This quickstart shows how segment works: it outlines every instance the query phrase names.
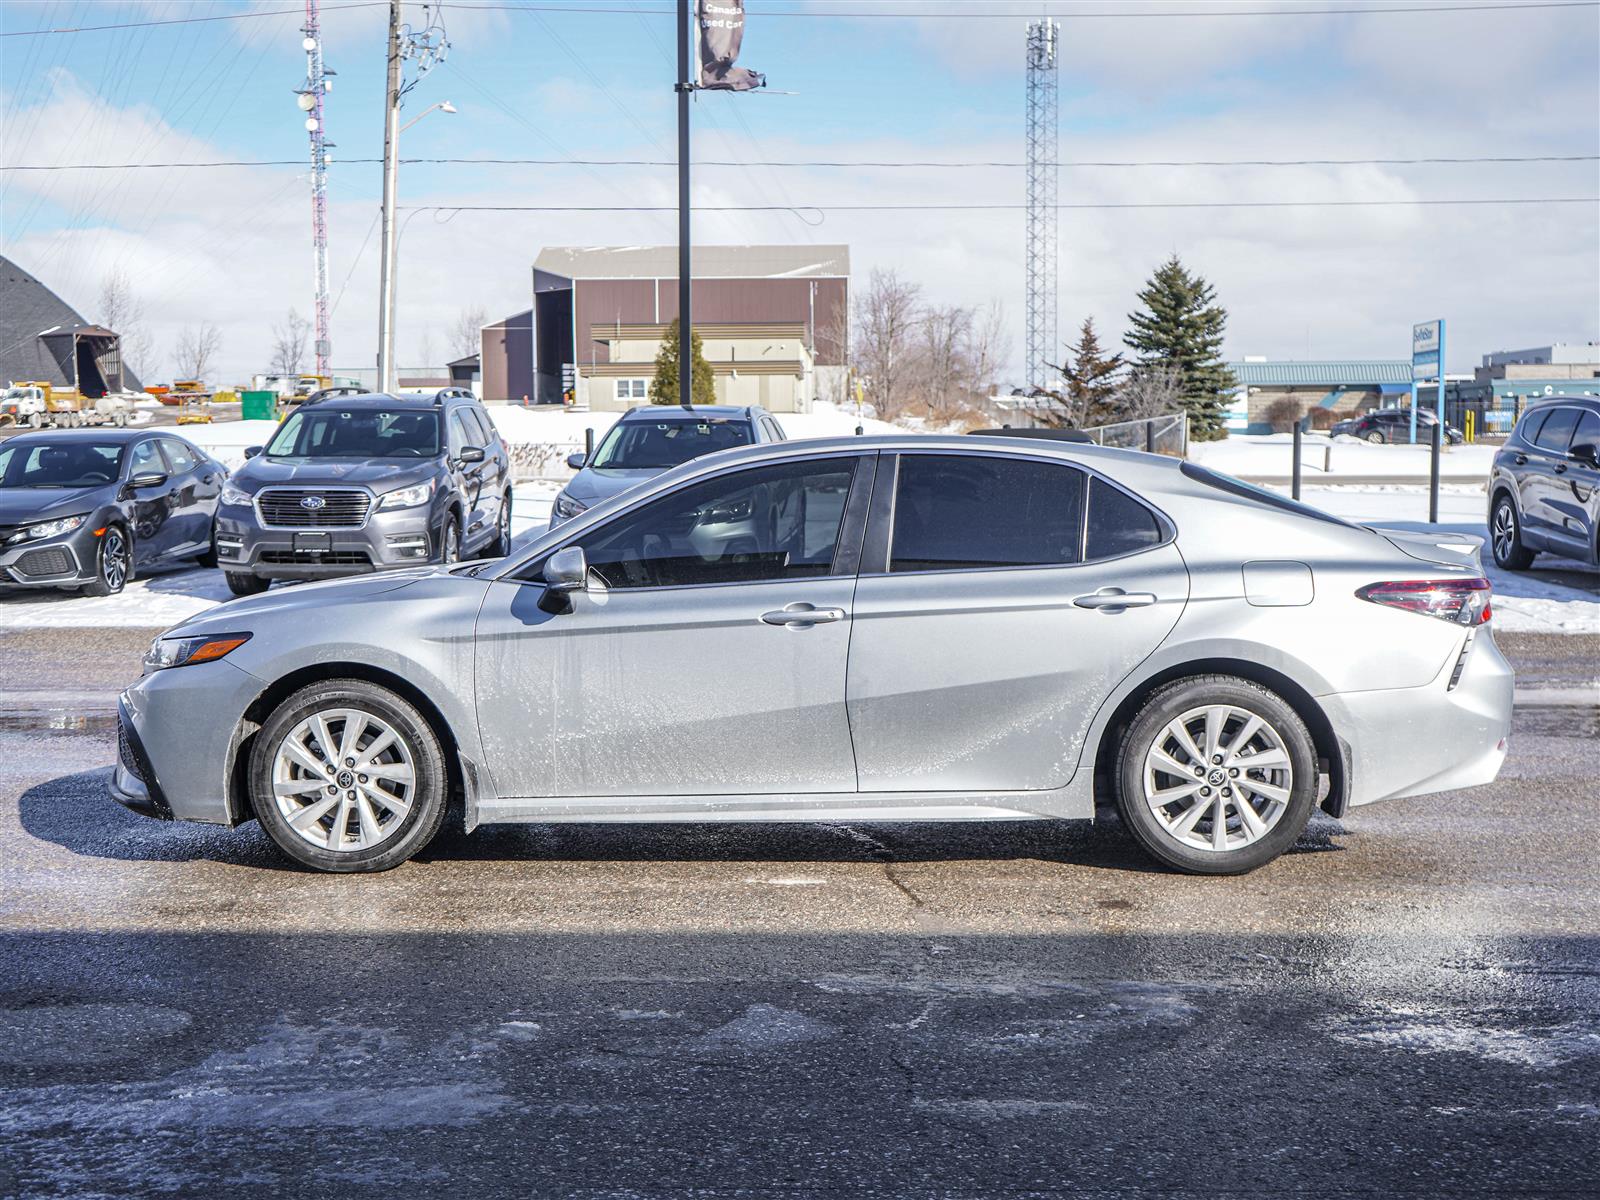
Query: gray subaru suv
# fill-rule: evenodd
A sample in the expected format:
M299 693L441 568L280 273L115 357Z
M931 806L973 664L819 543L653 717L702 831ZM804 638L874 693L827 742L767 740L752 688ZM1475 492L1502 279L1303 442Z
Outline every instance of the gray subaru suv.
M222 492L215 520L216 558L234 595L261 593L276 579L325 578L424 563L447 563L474 556L497 557L510 552L511 486L509 456L494 424L470 391L446 388L433 395L337 395L305 403L285 419L267 445L246 450L247 462L230 476Z

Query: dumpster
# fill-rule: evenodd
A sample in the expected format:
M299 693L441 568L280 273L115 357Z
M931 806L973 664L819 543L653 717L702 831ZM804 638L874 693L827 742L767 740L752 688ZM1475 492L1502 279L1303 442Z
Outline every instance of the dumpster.
M276 420L276 406L277 396L275 392L266 390L245 390L240 392L241 412L241 420Z

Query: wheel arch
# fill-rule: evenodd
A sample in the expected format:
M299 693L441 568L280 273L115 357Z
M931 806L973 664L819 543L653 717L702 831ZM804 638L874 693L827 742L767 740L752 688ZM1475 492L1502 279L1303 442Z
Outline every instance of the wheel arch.
M260 692L245 710L231 739L226 766L226 800L229 823L237 826L252 815L248 795L248 766L255 736L277 708L293 693L308 684L339 679L356 679L389 689L416 707L440 741L447 772L447 803L457 812L476 782L455 734L445 716L421 688L391 671L366 663L349 661L317 663L289 672Z
M1109 795L1118 747L1127 728L1150 695L1163 686L1191 676L1218 674L1238 676L1272 690L1294 709L1311 734L1318 759L1318 770L1329 777L1329 790L1319 805L1332 816L1342 817L1347 809L1351 780L1349 748L1340 740L1324 710L1312 694L1291 676L1264 663L1220 655L1171 664L1151 674L1127 692L1102 727L1094 764L1095 791L1101 795Z

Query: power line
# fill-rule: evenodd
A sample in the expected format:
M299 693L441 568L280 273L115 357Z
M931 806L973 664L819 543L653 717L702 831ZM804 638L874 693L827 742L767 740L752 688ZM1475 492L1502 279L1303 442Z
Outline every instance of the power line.
M1233 209L1256 209L1521 205L1548 204L1600 204L1600 196L1580 197L1520 197L1498 198L1274 201L1071 203L1053 205L1056 210ZM696 205L695 212L805 212L1016 211L1026 209L1026 204L828 204L816 205ZM413 206L413 211L552 212L642 213L677 212L677 206L595 205L500 205L450 204Z
M1576 155L1484 156L1393 158L1252 159L1211 160L1081 160L1060 162L1063 169L1177 168L1194 167L1288 167L1370 165L1467 165L1592 162L1600 160L1600 154ZM932 169L1021 168L1027 164L1020 161L816 160L694 160L694 167L738 167L849 169ZM0 172L100 171L105 170L242 168L304 166L302 159L286 160L231 160L50 164L0 164ZM404 164L568 166L583 167L676 167L676 160L491 157L418 157L400 159ZM336 159L337 166L381 164L381 157Z
M1588 8L1600 7L1600 0L1531 0L1521 3L1448 4L1375 7L1208 10L1127 10L1054 13L1059 21L1324 16L1363 16L1401 14L1435 14ZM748 15L759 18L861 19L1020 20L1038 16L1036 11L1022 9L997 11L876 11L752 9ZM242 20L301 13L301 8L281 8L79 26L75 25L0 32L0 38L35 37ZM465 3L460 0L448 0L437 7L466 10L585 15L671 15L672 9L542 4ZM323 8L323 12L385 7L388 0L355 0Z

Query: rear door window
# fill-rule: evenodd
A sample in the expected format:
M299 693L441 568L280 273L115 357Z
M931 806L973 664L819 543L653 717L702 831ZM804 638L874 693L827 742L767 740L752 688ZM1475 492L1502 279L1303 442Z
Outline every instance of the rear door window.
M450 413L447 425L447 446L449 457L458 458L467 445L475 444L462 417L462 410L456 409Z
M1557 454L1564 455L1577 423L1579 410L1571 408L1558 408L1553 411L1540 428L1534 442L1540 449Z
M1084 474L1073 467L1040 461L974 455L902 454L896 485L889 569L894 573L1075 564L1081 560Z
M1127 493L1099 478L1093 478L1090 486L1086 533L1086 561L1122 556L1160 544L1165 539L1160 521L1152 511Z

